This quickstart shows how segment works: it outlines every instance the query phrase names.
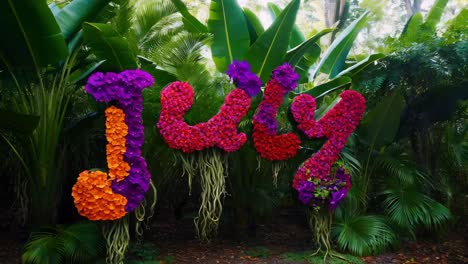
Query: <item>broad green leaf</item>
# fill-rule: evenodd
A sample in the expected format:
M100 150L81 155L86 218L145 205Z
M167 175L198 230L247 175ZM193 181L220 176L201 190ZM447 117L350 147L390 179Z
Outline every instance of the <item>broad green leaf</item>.
M294 0L289 4L285 8L273 23L257 40L250 48L246 54L245 58L250 64L253 71L257 73L264 82L267 82L270 77L271 71L282 63L286 54L290 37L295 21L300 4L300 0Z
M2 0L0 3L0 35L4 37L0 43L0 51L8 62L13 66L35 67L37 71L42 66L50 64L54 64L62 60L68 55L66 43L58 25L51 11L45 1L9 0Z
M290 48L295 47L299 45L305 41L305 38L303 34L295 24L293 28L289 42L289 46ZM278 6L273 3L269 2L271 3L268 3L268 7L273 20L275 20L277 16L278 17L282 10Z
M305 54L309 52L309 50L315 48L316 44L320 39L323 36L334 30L332 29L324 29L307 40L302 43L291 50L288 51L285 58L285 61L289 62L292 66L296 66L301 60Z
M4 129L9 130L14 132L27 133L31 133L37 126L39 122L40 116L21 114L9 111L0 110L0 129Z
M48 5L50 9L51 10L53 15L56 16L56 14L60 12L61 10L61 8L54 2L52 2L52 3Z
M400 118L404 105L404 100L402 95L397 90L391 95L384 97L380 103L368 113L365 116L359 128L358 133L361 139L369 145L373 149L377 149L384 145L392 143L398 131L400 124Z
M85 44L89 46L98 59L103 60L107 60L103 63L103 67L107 70L112 71L122 71L128 69L133 69L137 68L136 58L125 39L121 36L108 24L94 23L83 23L83 32Z
M242 59L250 44L250 38L246 20L243 11L236 1L230 0L212 0L210 7L210 14L208 22L208 31L213 34L213 41L211 48L213 59L219 71L224 72L233 61Z
M461 10L459 14L454 18L448 22L448 26L446 31L444 32L443 37L446 41L449 44L457 42L461 40L465 40L468 38L468 34L466 28L468 24L468 8L464 8L466 9Z
M177 9L181 14L183 18L183 22L185 27L187 31L194 33L204 33L208 32L208 28L189 12L185 4L180 0L171 0L174 5L175 5Z
M316 98L319 98L325 95L338 89L351 84L351 78L350 78L346 76L342 76L322 84L316 86L309 90L302 92L310 95Z
M333 42L314 71L312 75L313 79L317 75L319 71L329 75L330 80L335 77L344 69L345 63L346 58L359 32L364 26L367 22L368 12L366 12L362 15L341 32L340 34Z
M345 75L352 76L358 73L364 69L369 65L373 63L377 60L379 60L385 57L385 55L381 53L376 53L378 54L374 54L370 55L366 58L347 68L343 71L338 74L337 77Z
M71 74L71 83L77 83L86 78L100 66L105 62L105 60L101 60L101 61L93 63L89 66L83 71L80 69L75 72ZM74 78L72 77L77 76Z
M250 42L253 43L257 40L258 36L260 36L264 31L264 29L259 19L258 18L253 12L246 8L244 8L244 13L249 31L250 37Z
M401 35L399 39L402 41L408 42L412 42L417 38L419 29L423 23L423 17L421 13L417 13L411 16L411 17L406 24Z
M295 67L295 71L300 75L299 83L304 83L309 82L309 71L313 64L317 61L320 56L321 52L321 50L320 46L316 43L314 43L314 44L308 51L300 60Z
M68 48L70 54L71 53L78 48L82 44L83 40L83 31L81 30L75 34L71 40L69 40L68 44Z
M442 14L448 2L448 0L437 0L434 4L432 8L430 10L428 14L424 24L425 28L430 30L433 33L435 33L437 24L438 24L442 16Z
M74 34L80 30L83 22L97 14L103 8L111 1L109 0L73 0L59 11L55 16L57 21L66 40L73 38Z

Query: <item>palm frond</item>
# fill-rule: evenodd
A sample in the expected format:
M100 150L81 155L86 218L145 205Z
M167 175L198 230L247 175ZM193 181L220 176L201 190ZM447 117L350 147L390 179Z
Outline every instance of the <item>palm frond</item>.
M409 155L404 149L403 147L396 145L392 145L384 150L377 156L375 161L377 165L381 167L386 173L390 180L397 180L398 184L402 184L406 186L425 183L424 184L432 185L432 183L429 179L427 174L417 166L414 163Z
M40 232L34 232L26 244L22 257L23 263L30 264L38 264L47 263L54 264L65 263L62 261L67 261L67 263L93 263L103 251L103 239L100 235L97 225L94 223L79 223L63 227L59 227Z
M394 232L386 222L384 217L372 215L363 215L354 217L346 218L336 223L332 227L332 235L336 240L338 245L341 250L347 251L359 256L379 253L386 249L396 241L396 236Z
M62 246L57 238L57 234L53 232L36 232L32 233L30 238L26 245L22 255L22 263L27 264L40 264L45 263L54 264L58 264L62 263L63 257L63 250Z
M71 259L75 263L89 263L96 258L103 252L104 246L100 237L100 232L98 226L94 223L81 223L77 224L74 224L59 230L59 239L63 246L63 254Z
M134 13L134 30L138 39L143 39L152 29L152 27L165 17L177 12L176 8L171 1L166 0L156 1L147 1L141 0L136 3L136 9Z
M448 209L428 196L420 192L419 189L413 186L399 186L401 187L391 188L384 191L385 199L383 203L384 209L391 220L401 227L409 229L413 229L419 225L422 225L429 229L441 227L444 224L451 218L451 213Z

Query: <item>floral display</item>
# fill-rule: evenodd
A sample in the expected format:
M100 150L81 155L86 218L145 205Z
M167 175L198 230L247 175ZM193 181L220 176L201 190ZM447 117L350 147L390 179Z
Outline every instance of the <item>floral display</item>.
M157 126L162 136L168 145L172 148L181 150L186 153L217 147L227 152L232 152L240 149L247 139L246 134L237 132L237 127L239 123L246 114L250 106L251 98L259 92L262 84L259 78L254 74L250 72L250 66L245 62L235 62L228 68L228 73L231 77L238 88L235 89L228 94L218 113L206 122L191 126L184 121L184 115L190 108L194 102L194 92L192 87L188 83L182 82L173 82L161 92L161 103L162 107L160 116Z
M254 146L261 156L266 159L273 160L285 160L295 156L300 146L300 140L298 136L293 133L289 133L277 135L278 124L276 117L278 109L283 102L285 95L296 88L299 76L288 63L278 67L273 71L272 78L268 83L264 92L264 98L258 108L257 112L253 118L253 127L254 125L253 136Z
M318 210L319 208L327 207L334 210L338 205L346 196L351 186L351 181L350 176L343 168L339 168L333 177L322 177L324 178L313 177L299 183L297 190L299 199L302 203Z
M106 111L106 135L108 142L106 149L109 174L97 171L92 172L88 171L81 173L73 189L72 194L77 208L80 214L92 220L113 220L122 217L125 213L133 211L141 202L149 186L150 178L146 163L141 154L141 147L144 140L143 127L141 118L142 110L142 89L153 85L154 81L150 74L140 70L127 70L120 73L95 73L88 80L85 90L98 101L112 103ZM120 207L124 205L124 210ZM116 211L111 213L107 211Z
M328 139L320 150L302 164L296 174L293 181L293 186L299 193L299 199L305 204L309 204L315 196L306 193L315 193L318 187L328 191L331 196L330 205L332 207L340 201L347 193L341 188L335 188L344 184L345 190L351 186L348 175L346 178L340 170L335 177L330 176L330 170L337 159L349 136L355 129L363 116L365 108L365 99L357 91L347 90L340 94L341 99L336 105L321 118L317 121L314 120L314 114L316 106L315 100L312 96L305 94L295 97L291 109L293 117L298 124L298 128L303 131L306 136L318 138L325 137Z

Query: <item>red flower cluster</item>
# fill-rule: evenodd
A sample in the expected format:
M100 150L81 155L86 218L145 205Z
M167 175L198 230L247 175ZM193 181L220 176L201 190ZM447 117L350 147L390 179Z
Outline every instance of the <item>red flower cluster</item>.
M190 108L194 101L194 92L192 88L188 83L182 82L173 82L161 92L161 103L162 107L160 117L157 126L169 147L182 150L183 152L188 153L216 146L228 152L232 152L240 149L247 139L245 133L237 133L237 126L241 120L247 113L250 106L251 98L244 90L237 88L230 92L225 99L224 103L221 107L219 112L208 121L192 126L188 125L184 120L184 115Z
M364 113L365 107L365 100L363 96L355 91L347 90L341 93L341 101L329 111L319 120L315 122L313 114L316 107L315 100L312 96L305 94L295 97L291 109L294 118L298 124L298 128L304 132L309 137L326 137L328 140L321 149L305 162L298 170L293 181L293 187L297 189L302 181L306 181L311 178L317 178L321 179L328 176L333 163L337 160L342 149L346 143L347 139L355 129L359 123Z
M253 118L253 124L254 128L253 133L253 138L254 146L261 156L266 159L273 160L285 160L295 156L300 146L300 138L293 133L289 133L277 135L277 124L276 117L279 106L282 104L284 96L291 90L285 87L275 78L274 78L269 81L265 89L263 101L259 105L257 113Z

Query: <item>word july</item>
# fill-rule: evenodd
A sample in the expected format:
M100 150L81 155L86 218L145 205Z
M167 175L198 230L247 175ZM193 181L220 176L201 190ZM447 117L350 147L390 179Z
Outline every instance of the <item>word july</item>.
M90 77L85 88L97 101L111 103L106 112L107 159L109 170L108 174L98 171L85 171L81 173L72 191L76 206L80 214L92 220L112 220L117 219L134 210L139 204L148 188L150 176L140 150L143 140L143 128L141 120L142 104L141 94L143 89L153 84L153 78L148 74L140 70L130 70L119 73L96 73ZM235 62L229 66L227 73L237 87L228 94L218 113L206 122L190 126L184 120L184 116L194 102L194 91L188 83L176 82L169 84L161 93L161 112L157 127L169 147L189 153L215 147L228 152L238 151L247 142L247 135L237 132L237 126L247 113L250 107L251 99L261 91L262 81L251 71L247 62ZM362 117L365 107L365 100L358 92L347 90L340 94L341 101L316 122L313 114L316 108L315 99L311 96L303 94L295 97L291 106L292 115L300 130L309 138L327 138L326 143L317 153L303 163L295 175L293 186L301 194L304 184L308 184L314 179L325 179L329 176L332 165L337 159L349 136L355 129ZM296 155L301 143L300 137L294 133L278 134L277 112L285 96L296 88L299 77L290 65L285 64L273 70L271 79L266 85L263 98L253 118L253 145L262 158L273 160L288 160Z

